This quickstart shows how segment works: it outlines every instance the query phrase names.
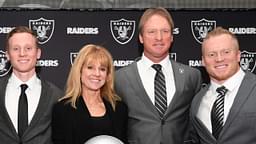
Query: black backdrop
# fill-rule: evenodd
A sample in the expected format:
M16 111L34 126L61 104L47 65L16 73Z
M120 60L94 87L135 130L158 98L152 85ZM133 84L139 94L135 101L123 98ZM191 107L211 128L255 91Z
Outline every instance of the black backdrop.
M139 49L138 38L138 25L139 19L143 12L143 9L125 9L119 10L115 9L107 10L92 9L82 10L40 10L36 9L32 10L22 9L2 9L0 12L0 76L6 75L10 68L5 56L5 38L7 33L14 27L18 25L25 25L36 31L40 42L39 46L42 48L42 56L38 63L38 67L40 67L40 76L51 81L61 88L63 88L72 62L80 48L84 45L90 43L101 45L107 48L113 56L115 68L118 69L131 63L136 57L140 56L141 49ZM240 42L240 46L242 54L241 65L244 70L248 70L255 73L256 61L256 48L255 44L256 36L256 9L228 9L222 10L218 9L212 10L208 9L196 10L181 9L177 10L169 9L173 17L175 23L174 36L174 42L171 51L172 55L175 60L193 67L197 67L201 69L201 42L207 32L217 26L221 26L228 29L232 32L236 34ZM207 76L204 80L207 81Z

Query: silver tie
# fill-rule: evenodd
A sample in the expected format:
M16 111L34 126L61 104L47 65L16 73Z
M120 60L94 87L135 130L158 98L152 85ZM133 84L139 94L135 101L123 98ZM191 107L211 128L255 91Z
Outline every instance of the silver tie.
M154 82L154 86L155 102L155 106L158 111L161 118L163 118L164 115L167 108L167 97L166 90L165 77L163 73L161 68L162 68L160 64L153 64L152 66L156 71L156 73Z
M212 108L211 115L212 131L213 136L217 139L218 139L220 133L223 127L224 121L223 122L224 116L224 97L226 93L228 90L223 86L220 87L215 90L219 93L218 94L217 99L215 101Z

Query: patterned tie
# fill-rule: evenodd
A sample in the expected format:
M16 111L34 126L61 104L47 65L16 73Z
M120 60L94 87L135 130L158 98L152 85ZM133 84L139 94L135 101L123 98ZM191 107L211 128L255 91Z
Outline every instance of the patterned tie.
M155 106L158 111L161 118L163 118L165 112L167 108L167 96L166 92L165 77L161 69L161 65L159 64L153 64L152 67L157 71L155 77L154 85L155 101Z
M223 127L224 121L223 122L224 116L224 97L226 93L229 90L227 89L223 86L220 87L215 90L219 93L218 94L217 99L215 101L212 108L211 115L212 131L213 136L217 139L218 139L220 133Z
M21 137L28 126L28 108L27 97L25 92L28 87L26 84L22 84L20 85L21 89L21 93L19 98L18 113L18 133L20 137Z

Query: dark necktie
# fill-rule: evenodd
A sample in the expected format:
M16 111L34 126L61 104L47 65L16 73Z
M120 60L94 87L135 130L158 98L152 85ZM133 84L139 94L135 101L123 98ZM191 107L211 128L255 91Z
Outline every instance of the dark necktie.
M220 133L223 127L224 121L223 122L224 116L224 97L226 93L228 90L223 86L220 87L215 90L219 93L218 94L217 99L215 101L212 108L211 115L212 131L213 136L217 139L218 139Z
M22 84L20 85L21 89L21 93L19 98L18 113L18 133L20 137L22 136L28 125L28 108L27 97L25 92L28 87L26 84Z
M156 71L156 73L154 82L154 86L155 102L155 106L158 111L161 118L163 118L165 112L167 108L167 96L166 92L165 77L163 73L161 68L162 68L160 64L153 64L152 66Z

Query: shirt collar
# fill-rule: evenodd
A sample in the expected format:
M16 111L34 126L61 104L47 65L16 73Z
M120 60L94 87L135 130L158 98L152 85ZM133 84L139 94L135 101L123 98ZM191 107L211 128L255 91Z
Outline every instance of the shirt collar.
M141 62L144 67L148 69L149 69L153 68L151 66L156 63L153 62L144 55L144 52L141 59ZM169 55L168 55L159 63L157 64L159 64L164 68L162 69L166 69L167 68L170 61L169 59Z
M39 79L37 77L35 73L28 81L24 82L19 79L13 72L10 77L9 82L15 86L15 88L20 88L21 83L22 84L26 84L28 85L28 89L33 89L34 85L38 82Z

